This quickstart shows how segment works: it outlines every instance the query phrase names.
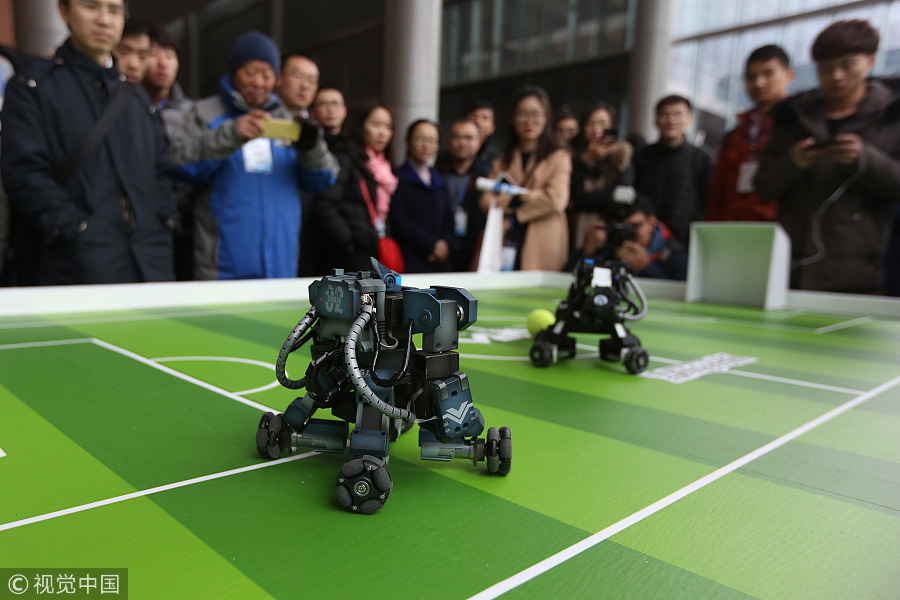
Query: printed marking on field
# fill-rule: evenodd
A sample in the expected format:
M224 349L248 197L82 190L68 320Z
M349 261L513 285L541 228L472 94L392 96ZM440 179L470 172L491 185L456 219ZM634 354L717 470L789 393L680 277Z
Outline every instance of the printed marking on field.
M676 384L688 382L710 374L727 373L734 367L755 363L758 359L754 357L743 357L720 352L693 360L655 369L640 374L641 377L664 380Z

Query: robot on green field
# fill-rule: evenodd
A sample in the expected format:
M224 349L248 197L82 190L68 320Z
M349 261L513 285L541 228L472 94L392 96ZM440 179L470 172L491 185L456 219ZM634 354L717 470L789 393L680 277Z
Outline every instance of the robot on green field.
M366 515L379 510L390 495L393 483L387 467L390 446L404 430L418 423L421 458L429 460L467 459L475 463L486 461L487 472L506 476L511 466L511 439L508 427L489 428L485 438L477 437L485 430L481 412L474 406L467 376L459 370L458 333L477 320L477 300L464 289L451 287L405 288L400 286L401 276L372 259L373 270L350 274L339 269L309 286L310 309L285 340L276 363L277 380L288 389L306 388L306 394L295 399L282 414L266 413L260 421L255 439L261 457L272 459L304 448L328 453L348 451L354 457L343 465L337 478L336 493L341 506ZM302 380L290 379L286 372L287 357L310 340L312 359ZM313 418L319 408L327 408L340 420ZM413 342L414 334L422 334L421 350Z

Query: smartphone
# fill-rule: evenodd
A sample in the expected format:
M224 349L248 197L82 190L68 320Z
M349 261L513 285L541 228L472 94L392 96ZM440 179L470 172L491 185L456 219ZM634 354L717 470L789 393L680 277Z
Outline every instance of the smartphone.
M827 147L832 145L838 142L833 138L829 138L825 139L818 139L811 145L806 148L808 149L818 149Z
M604 131L603 136L604 140L616 140L618 137L618 133L617 129L608 129Z
M292 119L283 119L273 118L265 121L263 133L262 132L261 137L276 139L282 139L294 142L299 140L301 128L300 123Z

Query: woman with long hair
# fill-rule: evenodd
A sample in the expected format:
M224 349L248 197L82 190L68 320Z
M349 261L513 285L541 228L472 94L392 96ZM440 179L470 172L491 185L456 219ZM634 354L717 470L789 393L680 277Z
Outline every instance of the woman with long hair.
M316 196L314 201L316 249L320 257L320 272L329 273L334 267L352 271L371 270L370 256L378 258L380 238L390 235L387 217L390 209L391 197L398 185L388 158L393 132L393 115L383 103L368 102L352 108L347 120L347 145L337 156L341 171L334 185Z
M528 189L528 193L516 196L501 193L485 192L481 199L482 210L487 211L492 204L503 209L507 218L506 247L515 249L512 268L526 270L559 270L564 267L568 256L568 230L566 212L569 200L572 163L570 152L555 145L548 125L551 117L549 97L543 89L538 87L525 87L513 95L509 116L507 140L503 152L493 163L491 179L502 178L515 185Z

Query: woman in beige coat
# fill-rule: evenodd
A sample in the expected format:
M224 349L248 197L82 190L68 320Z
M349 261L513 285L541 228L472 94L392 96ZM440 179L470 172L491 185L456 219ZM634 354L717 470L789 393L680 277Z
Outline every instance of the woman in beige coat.
M524 270L561 270L568 259L568 230L566 214L569 199L572 164L570 152L554 144L548 125L551 113L549 99L545 91L538 87L527 87L514 94L511 104L508 139L503 152L493 163L491 178L496 179L504 175L509 182L528 189L529 193L514 197L503 193L484 192L481 199L481 208L487 211L493 201L508 215L506 237L517 249L514 268Z

